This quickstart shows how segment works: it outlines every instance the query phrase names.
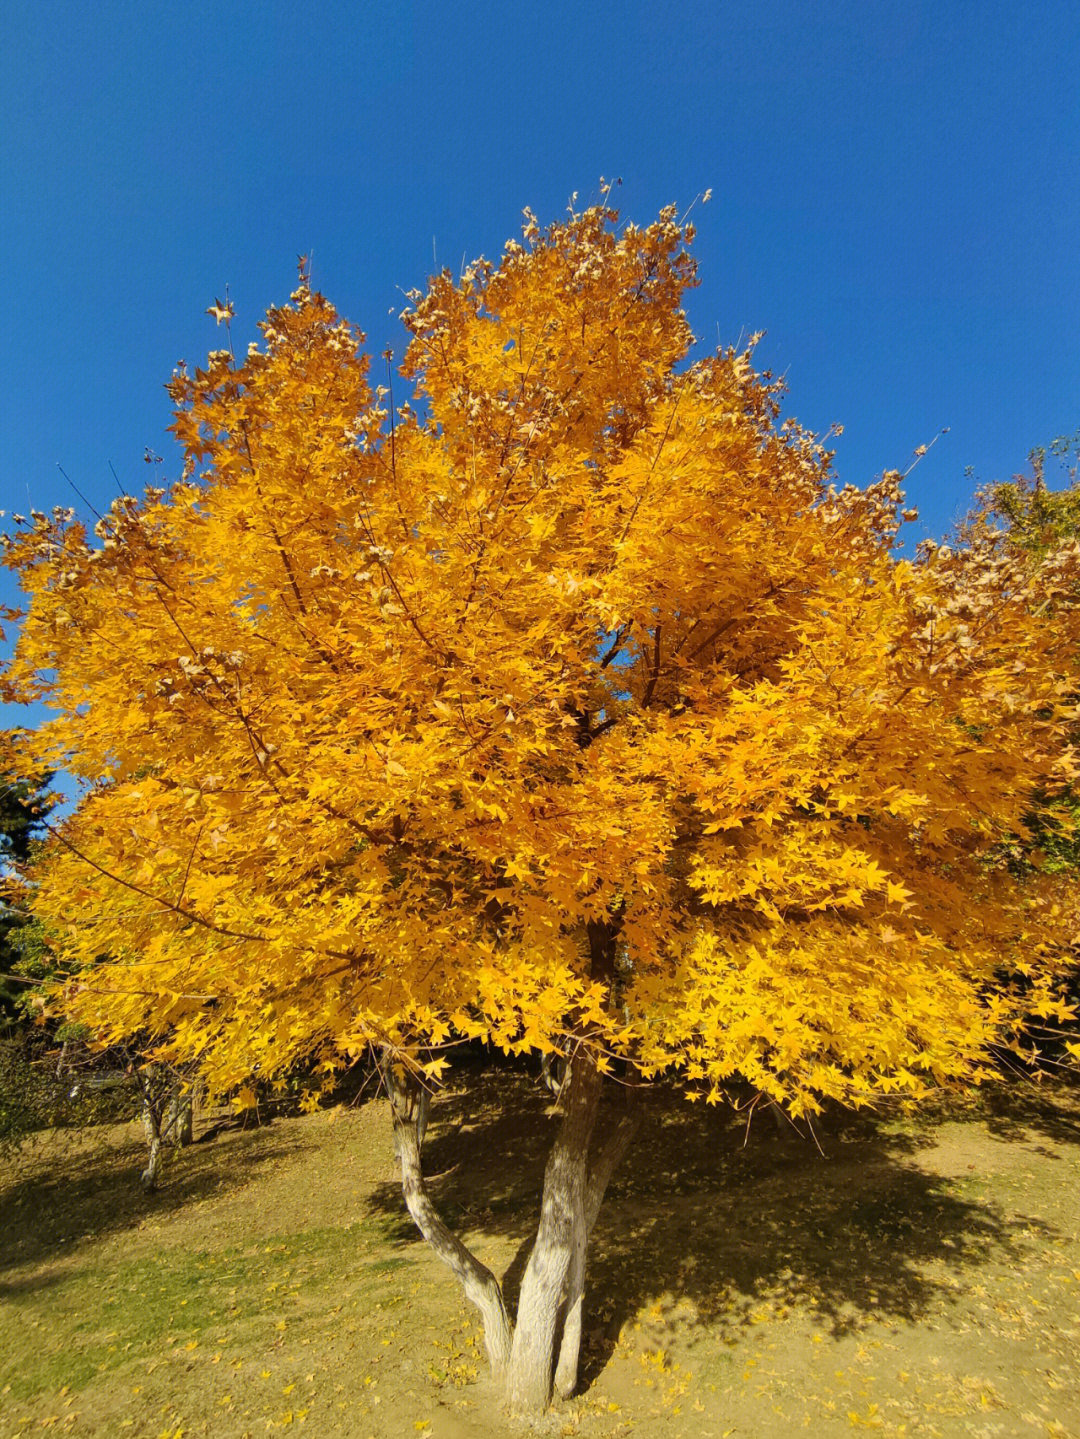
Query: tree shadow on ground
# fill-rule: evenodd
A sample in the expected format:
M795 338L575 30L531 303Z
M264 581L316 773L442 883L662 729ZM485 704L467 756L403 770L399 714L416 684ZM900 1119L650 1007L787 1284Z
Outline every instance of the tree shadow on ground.
M161 1188L149 1194L142 1189L139 1176L146 1162L146 1146L134 1137L113 1144L85 1143L85 1137L73 1136L70 1144L55 1135L39 1157L24 1154L15 1179L0 1191L0 1297L47 1285L49 1273L21 1275L17 1271L68 1256L104 1236L129 1229L246 1182L256 1168L304 1148L306 1142L297 1134L282 1131L241 1133L237 1122L217 1122L201 1139L167 1161ZM230 1130L226 1160L215 1138Z
M789 1125L775 1127L762 1115L750 1127L730 1110L702 1110L661 1092L648 1095L646 1124L611 1186L591 1244L582 1383L590 1384L605 1366L624 1324L645 1312L662 1324L679 1303L681 1322L707 1324L721 1342L760 1320L761 1312L799 1305L826 1333L836 1336L859 1329L872 1318L912 1322L954 1293L948 1280L999 1255L1014 1260L1016 1219L992 1205L965 1198L952 1181L919 1168L913 1156L935 1142L932 1126L899 1132L864 1114L828 1114L816 1128L823 1151ZM544 1162L557 1122L539 1085L518 1074L488 1075L438 1101L424 1157L431 1193L447 1222L471 1239L481 1234L518 1242L503 1282L512 1307L535 1230ZM390 1232L396 1244L421 1243L403 1208L400 1189L388 1181L371 1198L374 1207L401 1220ZM1044 1123L1072 1127L1067 1108L1055 1122L1050 1101L1045 1101ZM1039 1220L1026 1220L1029 1230L1045 1239L1051 1233Z
M1032 1143L1037 1138L1047 1139L1057 1144L1080 1144L1080 1086L1072 1076L1055 1083L1052 1089L1026 1078L1010 1083L988 1085L976 1095L972 1103L972 1114L984 1122L992 1135L999 1139ZM1039 1146L1039 1152L1049 1157L1056 1157L1044 1146Z

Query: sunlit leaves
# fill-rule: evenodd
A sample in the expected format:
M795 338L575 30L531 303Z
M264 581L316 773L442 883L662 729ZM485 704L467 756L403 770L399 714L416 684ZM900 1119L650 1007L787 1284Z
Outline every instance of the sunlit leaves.
M388 389L370 390L358 335L305 280L241 362L224 350L170 383L186 462L175 485L118 501L91 532L70 515L32 517L7 543L29 605L5 692L49 703L54 717L29 746L26 765L68 769L88 790L37 874L37 905L80 978L66 995L70 1009L108 1035L147 1035L166 1052L197 1058L220 1090L313 1056L329 1067L377 1040L403 1045L481 1038L514 1053L584 1043L653 1073L675 1064L710 1094L737 1073L797 1109L971 1075L1020 1009L998 978L1025 965L1055 1015L1052 969L1071 924L1042 881L1020 888L994 857L1003 838L1022 829L1032 787L1066 776L1065 728L1077 654L1074 614L1048 607L1077 577L1076 547L1035 555L982 541L900 562L891 553L902 499L895 474L862 491L833 489L823 446L778 413L779 389L734 350L684 364L692 342L681 304L695 273L674 211L640 230L597 208L509 247L501 263L436 277L408 312L411 403L392 411ZM587 926L602 922L618 931L614 979L592 973Z

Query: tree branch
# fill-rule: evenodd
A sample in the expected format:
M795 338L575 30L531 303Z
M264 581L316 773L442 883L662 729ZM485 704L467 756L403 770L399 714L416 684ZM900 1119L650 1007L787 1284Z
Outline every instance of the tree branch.
M661 635L662 625L658 620L654 634L653 661L651 674L642 697L641 708L648 708L652 699L660 673L661 645Z
M420 1088L414 1075L395 1076L387 1086L391 1103L395 1137L401 1168L403 1196L411 1217L440 1260L449 1267L462 1285L467 1297L482 1313L484 1325L485 1342L493 1374L497 1378L504 1372L510 1358L512 1330L500 1286L494 1275L444 1223L428 1193L422 1171L419 1136Z
M632 627L632 621L626 625L619 628L616 632L614 640L610 648L600 660L600 668L605 669L611 664L621 651L623 642Z
M86 854L59 830L43 819L42 823L58 841L94 870L118 884L138 894L164 909L220 935L248 942L271 943L273 936L232 930L216 924L181 905L167 900L105 868Z

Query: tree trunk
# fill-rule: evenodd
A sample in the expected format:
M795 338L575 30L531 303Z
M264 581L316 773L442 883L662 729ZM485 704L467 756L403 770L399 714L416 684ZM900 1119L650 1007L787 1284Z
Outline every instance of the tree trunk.
M178 1098L179 1111L175 1131L175 1143L180 1147L188 1146L193 1143L194 1133L194 1122L195 1092L193 1086Z
M576 1227L564 1294L561 1333L558 1337L557 1359L554 1372L554 1393L561 1398L570 1398L577 1385L580 1355L585 1286L588 1234L586 1222L582 1222Z
M162 1128L162 1139L168 1139L175 1147L180 1148L193 1142L193 1117L194 1097L191 1088L183 1093L177 1085L170 1093L165 1111L165 1117Z
M142 1093L141 1116L143 1129L148 1148L148 1163L140 1178L146 1191L154 1191L159 1183L163 1146L168 1142L177 1147L193 1142L194 1085L183 1092L180 1079L171 1072L160 1067L150 1066L135 1072Z
M400 1107L408 1122L415 1126L418 1152L422 1150L427 1128L430 1099L430 1095L402 1065L394 1063L391 1053L387 1049L382 1055L379 1067L394 1112ZM399 1135L395 1126L394 1135L394 1157L400 1160Z
M396 1150L401 1166L403 1195L410 1215L439 1258L451 1269L461 1283L468 1299L480 1310L484 1325L485 1343L493 1375L501 1380L510 1356L512 1331L500 1286L495 1277L447 1227L431 1201L424 1182L420 1157L423 1127L427 1116L427 1094L407 1071L398 1071L387 1083L392 1108Z
M149 1192L157 1189L160 1171L162 1138L161 1137L161 1119L160 1108L153 1103L149 1095L144 1091L141 1113L144 1134L148 1147L148 1161L146 1169L141 1173L141 1182L145 1190Z
M557 1353L560 1346L573 1285L575 1296L569 1307L575 1314L580 1338L580 1297L583 1292L585 1248L587 1240L586 1205L589 1143L595 1123L602 1080L591 1055L581 1052L573 1057L567 1089L566 1112L546 1167L540 1220L537 1236L522 1282L507 1381L507 1396L513 1411L528 1413L541 1412L550 1404ZM571 1386L576 1380L577 1363L575 1350ZM562 1382L566 1383L570 1362L569 1351Z
M553 1388L560 1398L570 1398L577 1385L585 1288L587 1247L611 1178L638 1130L641 1116L635 1104L633 1109L622 1115L589 1166L585 1200L584 1226L580 1243L576 1244L568 1276L564 1319ZM629 1091L628 1100L633 1103L635 1091Z
M494 1378L503 1383L510 1407L517 1413L540 1413L549 1406L553 1391L568 1398L576 1388L581 1344L587 1244L610 1180L638 1127L637 1111L622 1114L590 1162L589 1155L603 1081L592 1056L581 1051L568 1068L563 1118L546 1166L540 1223L521 1286L516 1325L511 1326L498 1280L444 1224L428 1194L422 1173L421 1149L428 1097L413 1073L386 1054L380 1060L392 1109L396 1154L400 1162L405 1203L420 1232L455 1275L483 1317L486 1347Z
M541 1055L541 1082L555 1097L560 1097L567 1076L568 1064L565 1054L546 1052Z

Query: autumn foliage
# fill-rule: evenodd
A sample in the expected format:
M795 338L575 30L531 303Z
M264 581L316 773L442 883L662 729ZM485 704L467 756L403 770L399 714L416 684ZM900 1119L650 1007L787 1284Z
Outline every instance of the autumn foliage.
M691 1091L715 1098L736 1075L800 1114L828 1095L850 1103L978 1074L992 1043L1013 1042L1022 1008L1066 1018L1054 985L1071 915L1037 876L1019 886L999 854L1023 829L1033 786L1052 788L1073 773L1064 737L1077 680L1077 616L1055 600L1076 582L1076 544L1037 556L993 535L899 559L900 477L837 491L822 444L779 414L779 388L732 349L687 362L693 339L681 306L695 273L675 211L640 229L596 207L542 231L532 218L499 262L436 276L405 312L410 403L370 385L359 333L304 281L241 360L225 349L171 383L185 468L176 483L118 500L90 532L70 514L32 517L7 543L29 601L6 691L48 703L56 716L28 743L25 764L77 774L87 791L37 873L38 906L74 975L64 1003L108 1041L143 1033L169 1057L197 1060L219 1093L310 1058L330 1072L374 1042L427 1047L426 1071L437 1076L445 1042L475 1036L507 1049L588 1053L602 1072L619 1055L645 1077L676 1069Z

